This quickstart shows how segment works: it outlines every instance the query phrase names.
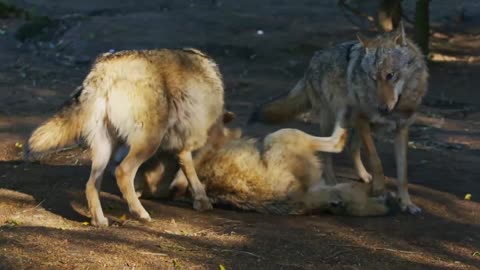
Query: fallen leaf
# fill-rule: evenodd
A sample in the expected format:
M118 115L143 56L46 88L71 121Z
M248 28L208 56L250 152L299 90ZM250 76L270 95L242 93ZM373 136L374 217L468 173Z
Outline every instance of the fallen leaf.
M172 261L174 268L176 268L176 269L181 267L180 263L176 261L178 260L174 259Z
M476 251L474 252L473 252L472 256L480 256L480 251Z
M121 221L126 221L127 219L127 218L126 214L123 214L120 218Z
M221 264L220 263L219 268L221 270L226 270L225 266Z
M21 224L17 221L13 219L10 219L6 221L5 224L9 227L15 227L20 225Z
M471 194L466 194L464 198L466 200L471 200L472 196Z
M82 225L87 226L89 225L89 222L85 221L87 222L83 222Z
M21 148L19 149L23 148L23 144L19 142L16 142L15 145L16 148Z

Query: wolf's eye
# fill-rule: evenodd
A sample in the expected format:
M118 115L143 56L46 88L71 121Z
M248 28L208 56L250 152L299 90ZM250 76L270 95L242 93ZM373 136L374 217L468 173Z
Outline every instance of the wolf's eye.
M390 74L389 72L386 76L386 80L390 81L392 78L393 80L393 78L395 74L392 72Z

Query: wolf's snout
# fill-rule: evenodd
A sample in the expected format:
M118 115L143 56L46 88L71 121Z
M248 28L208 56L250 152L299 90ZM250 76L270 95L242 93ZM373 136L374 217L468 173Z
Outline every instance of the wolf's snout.
M389 113L390 111L389 106L386 104L382 104L384 105L379 105L377 109L380 114L385 115Z

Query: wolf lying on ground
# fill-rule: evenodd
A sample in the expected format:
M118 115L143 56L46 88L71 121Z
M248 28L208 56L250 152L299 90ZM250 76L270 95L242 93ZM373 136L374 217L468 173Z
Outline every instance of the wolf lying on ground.
M135 193L134 186L134 178L139 167L160 149L172 153L178 157L182 171L186 176L193 195L195 210L206 210L212 208L204 189L198 179L193 162L191 152L201 147L206 143L208 130L222 116L224 104L224 90L221 75L215 62L196 49L170 50L153 50L127 51L99 56L79 89L60 111L36 129L26 144L26 157L32 152L41 152L69 144L82 137L90 147L92 158L91 174L86 186L86 195L91 216L91 224L98 226L108 226L108 222L103 213L99 196L99 192L104 171L118 143L124 143L130 147L130 151L115 171L118 186L129 207L131 213L143 221L151 221L150 216L141 204Z
M268 135L262 140L241 138L241 131L237 129L228 129L220 122L210 130L208 142L194 154L194 161L197 173L212 203L228 206L238 209L277 214L303 214L315 211L327 211L332 213L359 216L385 215L389 211L384 201L368 196L368 185L356 182L341 183L331 186L326 185L322 170L323 162L315 156L317 152L327 152L338 153L344 148L347 132L339 120L332 135L328 137L316 137L295 129L282 129ZM178 196L185 194L188 184L184 174L176 165L171 154L160 152L140 168L136 177L137 191L145 197L168 197L169 192L173 192ZM126 147L119 149L116 159L119 163L128 151ZM227 113L224 118L224 123L233 118L231 113ZM174 172L178 170L176 177Z
M310 64L303 77L287 95L260 106L252 115L250 122L278 123L288 121L303 113L311 112L311 117L316 118L320 125L321 137L332 133L336 115L347 106L353 106L356 115L350 125L353 129L350 152L358 175L367 183L371 181L373 194L378 195L384 193L385 186L383 169L371 135L371 126L377 130L392 131L396 134L394 142L397 173L397 182L398 196L402 210L415 214L422 210L411 201L408 190L407 169L407 154L409 127L414 121L415 113L427 90L428 71L424 57L416 45L406 37L402 22L395 31L379 35L374 38L367 38L358 34L359 41L346 43L316 53L311 60ZM367 171L362 162L360 152L360 141L362 141L370 161L373 177ZM324 154L326 178L335 181L330 154Z

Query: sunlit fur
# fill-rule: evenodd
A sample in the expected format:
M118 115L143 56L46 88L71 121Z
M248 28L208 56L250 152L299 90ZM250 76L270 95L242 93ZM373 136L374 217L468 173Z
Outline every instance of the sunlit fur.
M266 136L263 140L240 138L241 132L237 129L223 128L223 132L212 133L206 145L200 149L194 158L197 172L212 203L244 210L275 214L303 214L319 211L326 211L337 214L360 216L383 215L387 213L388 209L383 201L368 196L368 187L364 184L356 182L343 183L332 186L325 185L322 170L323 162L315 154L319 152L340 152L344 148L347 132L338 124L331 137L315 137L296 129L282 129ZM171 173L167 171L175 168L166 166L162 160L170 160L163 152L155 160L157 167L153 166L142 168L137 176L137 181L143 182L139 191L148 197L167 197L168 191L164 188L168 185L177 196L186 194L188 184L181 170L174 180ZM151 175L151 171L162 172Z
M200 51L193 49L171 50L152 50L126 51L102 55L97 58L83 84L61 110L35 130L28 141L27 154L44 151L70 143L79 138L84 139L92 151L92 165L91 174L86 187L86 193L93 225L106 226L108 222L103 213L98 194L103 173L118 142L127 144L131 150L115 171L118 187L127 201L131 213L143 221L149 221L150 217L139 201L134 190L133 180L139 166L153 155L158 149L176 154L182 162L182 170L186 170L192 190L196 193L194 207L199 210L211 209L211 205L196 175L190 158L191 152L203 146L207 140L209 128L222 116L224 104L224 92L222 80L217 65Z

